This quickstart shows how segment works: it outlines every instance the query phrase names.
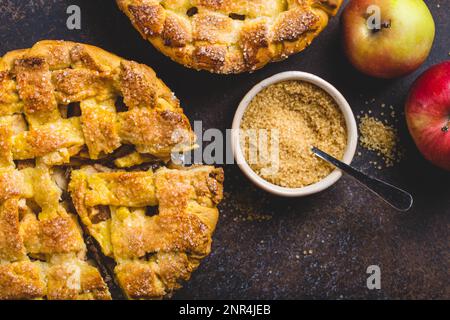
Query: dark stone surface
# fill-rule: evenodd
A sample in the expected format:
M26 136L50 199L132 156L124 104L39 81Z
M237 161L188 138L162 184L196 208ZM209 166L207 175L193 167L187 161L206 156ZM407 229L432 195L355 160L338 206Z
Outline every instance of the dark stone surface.
M221 217L214 239L212 254L205 260L189 282L176 294L175 298L214 299L241 298L245 299L362 298L449 298L449 257L450 175L433 167L421 158L408 135L402 115L397 124L408 157L393 168L378 170L368 162L377 158L374 154L359 148L362 155L355 158L354 165L372 174L410 190L415 196L415 207L406 214L397 213L348 178L344 178L327 191L311 197L298 199L284 199L272 196L255 188L234 165L226 166L226 198L221 208ZM90 0L0 0L0 55L14 49L30 47L40 39L62 39L90 43L120 55L152 66L158 74L179 97L191 121L202 120L205 128L229 129L236 108L240 100L251 87L265 78L281 71L296 70L311 72L333 83L347 98L355 113L371 109L376 114L381 112L380 104L393 105L397 113L401 114L408 88L414 79L430 65L449 59L450 2L446 0L426 1L434 15L437 27L437 37L431 56L420 70L405 78L389 81L370 79L353 70L340 50L338 18L333 19L324 33L305 51L283 62L270 65L256 73L233 76L222 76L189 70L172 62L143 40L112 1ZM82 31L69 31L66 27L66 8L71 4L79 4L82 10ZM366 288L366 268L371 264L380 265L382 272L382 290L372 292ZM248 221L247 216L252 214L267 215L272 219L265 221ZM313 254L303 255L305 251L313 250Z

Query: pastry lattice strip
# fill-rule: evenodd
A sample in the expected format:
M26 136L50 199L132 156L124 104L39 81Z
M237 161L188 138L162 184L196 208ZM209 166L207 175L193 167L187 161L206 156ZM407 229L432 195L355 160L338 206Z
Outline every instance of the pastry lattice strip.
M102 248L103 253L116 261L115 273L119 283L129 298L154 298L170 294L180 286L180 282L188 279L192 271L196 269L201 259L210 253L211 236L215 228L218 217L217 205L222 198L223 170L211 167L200 167L187 170L174 170L162 168L154 172L150 170L145 172L95 172L95 168L89 167L72 173L72 178L69 189L76 208L83 222ZM149 208L154 214L148 216Z
M13 165L13 160L19 160L39 158L47 165L60 165L68 162L71 157L78 154L86 147L89 159L97 159L112 153L124 144L134 146L136 151L131 163L121 163L125 166L140 164L151 156L167 160L173 151L183 151L193 147L194 137L189 122L183 113L178 101L167 87L160 81L149 67L121 59L94 47L66 42L40 42L28 51L14 51L9 53L0 60L0 136L3 142L0 148L0 161L5 165ZM118 110L116 103L122 96L126 110ZM71 116L77 108L78 103L81 115Z
M189 67L220 73L237 73L256 70L273 61L281 60L306 48L328 24L329 17L336 14L343 0L181 0L116 0L120 9L129 17L136 29L158 49L177 62Z
M10 52L0 59L0 299L110 299L110 293L97 268L86 259L86 248L81 230L66 190L69 179L61 164L72 170L74 156L90 160L103 159L119 150L122 145L132 146L134 152L110 161L109 165L123 168L135 166L158 158L166 161L172 151L182 151L193 147L194 135L177 99L149 67L125 60L94 47L63 41L42 41L30 49ZM164 297L180 286L180 281L186 279L208 252L218 213L216 207L222 196L222 171L209 167L202 167L186 171L163 169L157 171L92 173L92 168L73 172L72 191L83 223L102 246L103 252L117 260L116 275L129 297L144 298ZM146 237L153 240L143 246L118 223L120 217L132 216L142 218L143 206L158 205L161 213L144 226ZM76 182L89 183L92 203L79 198L82 193ZM117 198L108 198L98 190L97 196L104 196L97 205L93 193L96 185L92 179L109 192ZM122 239L134 239L127 250L111 239L121 233ZM95 212L107 206L111 212L110 218L106 219ZM104 223L118 226L110 233L100 228ZM124 107L116 102L123 98ZM79 179L86 174L86 181ZM102 234L110 240L101 239Z
M56 184L52 170L43 166L19 170L12 168L0 168L0 299L36 299L40 298L55 299L109 299L110 295L106 285L97 269L86 261L86 249L81 231L75 216L67 211L65 204L60 200L62 191Z

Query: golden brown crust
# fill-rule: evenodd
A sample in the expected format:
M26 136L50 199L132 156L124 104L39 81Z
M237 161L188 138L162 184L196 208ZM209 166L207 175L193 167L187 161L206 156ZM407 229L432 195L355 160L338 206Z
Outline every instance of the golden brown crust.
M126 262L117 266L115 270L116 275L121 287L129 299L154 298L154 299L159 298L167 294L164 288L164 284L157 277L150 264L137 261L138 262Z
M46 286L42 277L41 270L39 263L34 263L26 261L0 265L0 299L12 299L16 300L23 299L35 299L44 297L46 292Z
M44 41L36 44L33 48L10 53L2 59L0 85L0 116L8 116L22 111L30 128L9 138L7 129L0 121L0 135L6 139L0 145L0 161L9 161L8 146L11 142L12 157L15 161L47 156L45 163L49 165L65 163L75 153L87 145L92 160L110 154L124 144L134 144L141 152L165 159L169 158L173 148L181 143L187 148L193 148L194 136L189 123L172 92L158 79L151 68L137 63L125 60L94 47L69 42L55 41ZM83 111L80 116L66 119L68 115L62 113L59 107L64 106L69 114L74 107L72 103L81 103ZM127 109L119 113L116 109L115 102L122 96ZM185 133L180 141L180 130ZM142 127L137 126L136 120Z
M48 273L47 279L48 283L48 290L47 295L48 299L55 300L109 300L110 298L107 287L97 270L93 267L83 262L76 261L76 262L69 264L58 264L50 267Z
M24 188L25 179L24 175L20 172L11 168L0 168L0 203L10 199L17 196L23 196L25 187Z
M160 112L143 108L138 108L119 114L119 132L124 142L135 145L137 152L155 155L163 157L170 154L175 148L177 144L181 145L188 144L192 139L191 132L189 129L189 122L184 115L169 110ZM175 132L171 128L178 128Z
M60 201L61 191L51 177L52 170L41 164L39 167L27 166L21 169L10 168L0 168L0 188L3 192L0 198L0 299L33 299L37 298L60 299L106 298L110 297L109 292L97 269L87 265L85 258L86 250L80 229L74 215L67 212L64 205ZM52 275L52 270L59 269L75 269L79 266L90 271L86 274L78 272L70 278L66 278L60 274ZM71 286L70 295L55 294L51 292L63 290L73 282L86 283L86 288L79 286ZM93 284L88 285L95 277L95 292ZM32 262L38 258L41 262Z
M68 179L73 203L82 222L97 241L105 254L116 260L116 276L129 298L161 298L175 291L210 251L211 237L218 219L217 205L222 199L223 171L210 167L200 167L190 170L120 171L99 165L81 166L97 160L112 167L116 165L125 168L156 161L167 161L173 152L192 150L195 137L178 100L149 67L125 60L97 48L86 45L60 41L42 41L29 49L10 52L0 59L0 299L111 299L109 290L98 269L88 263L82 231L69 200ZM70 176L60 166L71 168L76 165L78 169ZM157 212L151 217L148 211L159 206ZM172 35L174 41L183 41L176 35Z
M115 109L113 101L106 101L99 106L94 99L84 101L80 104L82 128L85 139L85 142L88 148L91 159L97 159L102 154L109 154L121 146L121 138L118 131L117 120Z
M16 78L18 92L24 103L24 111L29 123L33 126L56 120L58 119L57 103L53 94L54 89L51 82L51 74L46 60L40 57L28 57L30 58L17 59L15 62L14 71Z
M23 241L29 254L54 254L76 252L80 252L84 250L84 246L82 237L74 220L70 216L62 217L56 217L52 219L47 219L39 221L34 214L28 214L21 222L21 228L23 237Z
M329 17L335 15L342 4L342 0L190 0L183 1L166 0L116 0L120 9L127 15L136 29L158 49L175 61L191 68L202 69L217 73L238 73L256 70L273 61L278 61L303 50L312 42L327 25Z
M94 173L92 168L88 167L72 173L72 178L69 188L76 208L83 222L102 247L103 253L115 259L117 263L116 274L120 285L130 298L154 298L168 295L180 286L180 282L189 278L191 272L196 269L199 260L210 253L211 237L217 223L218 213L216 206L222 199L223 170L210 167L200 167L187 170L172 170L163 168L156 171L138 172L129 173L124 171ZM99 205L108 206L111 214L99 223L93 220L92 212L96 212ZM155 214L150 217L147 213L148 207L156 207Z
M20 299L39 299L46 298L52 300L88 300L92 299L99 300L109 300L110 296L107 288L97 269L89 265L85 261L80 261L74 258L66 258L64 263L52 263L23 261L0 265L0 300L11 299L17 300Z
M19 208L19 199L16 196L3 202L0 206L0 260L17 261L22 259L25 255L25 248L20 237Z

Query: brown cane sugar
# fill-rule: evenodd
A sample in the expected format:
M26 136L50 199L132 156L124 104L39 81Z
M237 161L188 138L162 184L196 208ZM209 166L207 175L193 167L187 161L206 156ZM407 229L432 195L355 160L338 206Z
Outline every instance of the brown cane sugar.
M268 86L253 98L244 114L241 124L241 146L246 160L254 172L270 183L289 188L298 188L310 185L321 180L330 174L335 168L317 157L311 152L311 146L315 146L339 159L343 158L347 142L347 131L344 117L338 105L330 95L320 88L312 84L301 81L286 81ZM268 150L274 150L274 145L278 144L277 171L266 170L272 157L267 155L267 150L261 149L261 136L264 132L268 133ZM250 156L250 146L256 147L257 153L257 161ZM258 140L257 144L249 137L248 132L257 132ZM273 132L278 132L278 139L273 138Z
M360 142L363 147L369 150L377 152L384 160L386 167L391 167L402 158L402 153L398 146L399 141L396 130L391 126L373 117L369 117L368 115L364 115L360 120L359 130L361 134L360 138Z

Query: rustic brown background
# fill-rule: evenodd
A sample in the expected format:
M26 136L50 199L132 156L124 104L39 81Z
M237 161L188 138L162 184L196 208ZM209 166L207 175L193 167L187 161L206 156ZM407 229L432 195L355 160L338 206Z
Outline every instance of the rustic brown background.
M226 198L221 208L221 218L214 238L213 251L192 278L174 297L182 299L359 299L450 298L449 285L449 249L450 175L433 167L421 158L409 137L401 114L408 88L414 79L429 66L450 58L450 1L444 0L427 1L436 21L437 35L431 56L420 70L405 78L389 81L370 79L353 70L341 52L339 41L339 18L333 19L327 30L305 51L281 63L272 64L255 73L236 76L222 76L189 70L172 62L143 40L116 6L114 1L98 0L0 0L0 55L17 48L25 48L42 39L62 39L90 43L120 55L152 66L158 74L177 94L191 120L202 120L205 128L215 127L223 130L230 127L235 110L240 100L251 87L265 78L281 71L298 70L310 72L322 77L336 86L348 100L355 113L371 109L376 114L381 112L380 104L393 105L399 115L397 126L407 150L407 158L393 168L379 171L368 161L378 161L374 154L359 148L362 155L355 158L354 165L369 173L410 190L415 196L415 207L406 214L396 212L348 178L344 177L334 186L321 194L301 199L284 199L272 196L255 188L242 174L235 164L226 166ZM66 27L66 8L71 4L80 5L82 12L82 31L69 31ZM366 288L366 268L371 264L380 265L382 272L382 290L372 292ZM259 217L252 222L251 216ZM304 255L305 250L314 252Z

